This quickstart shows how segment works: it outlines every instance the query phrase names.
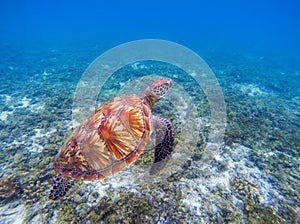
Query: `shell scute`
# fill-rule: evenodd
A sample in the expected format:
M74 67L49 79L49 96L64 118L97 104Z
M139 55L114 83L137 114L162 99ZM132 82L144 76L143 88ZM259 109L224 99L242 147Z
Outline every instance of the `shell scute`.
M101 111L105 116L110 116L110 115L118 113L120 110L120 109L124 107L125 103L122 97L117 97L119 98L115 98L109 101L105 104L98 108L97 111Z
M102 123L103 123L106 118L106 116L100 111L96 111L98 112L95 112L94 116L92 116L87 120L85 125L83 126L85 127L87 131L89 131L93 130L98 129L99 125L100 127Z
M108 150L111 152L115 159L121 159L131 152L134 148L136 145L136 140L117 117L113 116L109 118L111 119L106 120L100 128L99 126L99 134L101 139L103 139Z

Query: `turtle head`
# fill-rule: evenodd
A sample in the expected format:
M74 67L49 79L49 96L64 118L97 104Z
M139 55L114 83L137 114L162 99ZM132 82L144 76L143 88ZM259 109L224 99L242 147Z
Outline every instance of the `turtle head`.
M152 108L155 103L164 96L167 92L172 86L172 80L167 78L160 78L150 85L145 91L142 96L149 104L151 108Z

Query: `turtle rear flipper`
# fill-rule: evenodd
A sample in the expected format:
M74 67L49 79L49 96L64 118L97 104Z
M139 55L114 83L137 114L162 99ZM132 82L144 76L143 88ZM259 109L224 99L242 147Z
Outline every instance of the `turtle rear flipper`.
M172 124L169 120L163 118L153 117L156 139L156 144L155 148L154 161L151 167L149 172L151 176L152 175L157 173L162 169L163 169L166 164L170 158L172 153L174 149L174 130Z
M73 184L71 180L67 178L65 178L59 175L57 175L53 177L53 185L50 191L49 198L49 199L53 200L57 200L66 195L67 191L71 188L72 184Z

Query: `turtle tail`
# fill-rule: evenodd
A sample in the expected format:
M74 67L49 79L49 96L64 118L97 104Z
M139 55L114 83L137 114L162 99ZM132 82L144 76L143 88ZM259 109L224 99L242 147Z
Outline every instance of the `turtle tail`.
M71 188L73 184L71 180L67 178L63 177L59 175L57 175L53 177L53 185L50 191L49 198L49 199L53 200L57 200L61 198L66 195L67 191Z
M155 103L164 96L167 92L172 86L172 80L167 78L160 78L150 85L145 91L142 96L148 103L151 108L152 108Z

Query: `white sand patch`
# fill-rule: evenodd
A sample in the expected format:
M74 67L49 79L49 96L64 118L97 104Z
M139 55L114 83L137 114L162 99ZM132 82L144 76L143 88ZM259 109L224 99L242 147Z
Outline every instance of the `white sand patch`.
M13 107L16 108L26 108L30 105L31 99L27 98L28 97L24 97L18 102L18 106Z
M40 111L44 110L45 106L45 104L41 102L35 104L31 104L29 107L29 110L34 113L35 111L35 113Z
M230 179L234 177L238 177L247 179L251 183L256 186L260 197L260 203L270 203L272 198L271 195L278 194L271 184L268 181L267 174L263 173L255 164L248 159L251 149L238 144L236 144L232 147L226 146L221 154L215 156L215 160L226 165L226 169L223 171L218 170L217 166L214 165L205 167L198 166L197 161L192 169L200 177L193 179L182 179L180 185L184 199L181 202L198 216L205 217L202 207L203 201L205 200L210 202L211 210L218 209L218 202L214 195L218 188L221 188L234 195L233 189L230 185ZM237 206L241 201L234 196L234 202L232 206Z
M14 102L9 102L12 104L8 107L11 108L13 110L17 109L18 108L28 108L30 104L31 100L30 98L24 97L23 98L19 100L15 99L13 99L9 100Z
M147 182L151 181L152 176L149 179L149 175L147 172L148 168L144 167L146 166L141 166L132 164L121 171L113 175L111 175L101 180L97 180L90 182L88 181L84 181L85 186L81 186L85 189L91 193L95 191L99 193L99 197L98 200L101 200L101 198L108 195L108 193L114 192L114 196L112 197L119 197L119 191L114 191L114 189L126 188L128 190L132 192L138 192L138 186Z
M127 83L125 82L120 82L119 84L121 88Z
M51 74L53 73L44 71L42 74L42 76L48 76L53 75Z
M145 170L141 171L141 167L132 165L128 167L118 173L105 178L105 179L99 181L87 182L83 182L89 185L90 183L101 196L106 195L105 191L108 189L115 189L123 187L128 188L133 188L138 185L138 182L142 180L145 172Z
M18 146L19 145L24 144L27 142L25 140L19 141L21 140L14 139L14 141L10 144L14 145ZM26 136L24 135L20 138L22 139L26 139Z
M4 111L2 112L1 112L0 116L0 120L4 122L6 122L9 115L13 113L12 111Z
M0 94L1 103L2 102L5 104L9 104L7 103L11 102L12 98L10 95L4 94Z
M242 93L252 97L257 96L270 94L270 92L267 92L264 88L257 86L259 85L251 84L235 84L234 87L238 88Z
M44 109L45 104L43 102L39 102L35 104L31 104L32 99L25 97L24 97L21 99L16 98L12 98L11 96L4 94L0 94L0 102L4 103L4 105L9 105L9 108L13 110L17 108L29 108L32 112Z
M40 102L33 104L31 104L32 99L25 97L19 100L15 99L14 100L11 96L3 94L0 94L0 102L4 103L4 105L9 105L9 109L10 107L11 111L2 111L0 114L0 121L4 121L3 122L7 121L9 115L13 114L16 109L25 108L29 109L32 112L38 112L44 110L45 106L46 105L42 102Z
M135 63L134 63L130 66L135 70L144 69L148 67L143 64L138 62Z
M42 133L42 129L35 129L36 133L33 137L32 135L29 139L32 141L31 147L27 147L27 150L31 152L40 153L42 151L43 147L40 143L39 139L40 140L42 138L47 138L53 133L57 130L53 129L49 129L51 130L45 133Z
M1 220L0 218L0 223L6 223L15 224L24 223L25 206L22 204L18 205L17 207L11 208L10 207L12 203L11 203L1 207L0 208L0 214Z
M182 203L186 205L193 213L199 215L197 216L202 216L202 212L200 212L204 209L202 209L201 196L198 191L197 191L194 189L190 189L190 191L185 194L185 198L182 201Z
M8 104L12 104L8 107L12 109L19 108L27 108L32 100L32 99L26 97L22 97L24 98L18 100L17 98L12 98L11 96L4 94L0 94L0 101L6 105Z
M28 108L31 112L36 112L40 111L44 109L44 103L40 102L35 104L30 104L32 100L32 99L25 97L19 100L13 99L11 96L3 94L1 95L0 96L0 101L4 103L4 105L9 105L9 109L10 107L11 111L2 111L0 114L0 121L6 122L9 116L9 115L13 114L16 109L24 108Z
M12 100L12 97L10 95L4 94L0 94L0 106L1 104L5 105L10 104ZM14 112L12 111L2 111L0 114L0 121L6 122L8 118L8 116L12 114Z

